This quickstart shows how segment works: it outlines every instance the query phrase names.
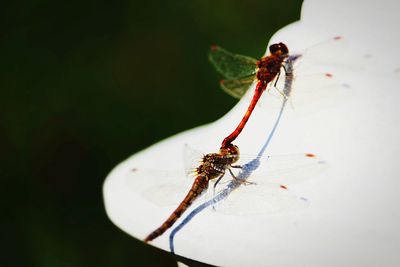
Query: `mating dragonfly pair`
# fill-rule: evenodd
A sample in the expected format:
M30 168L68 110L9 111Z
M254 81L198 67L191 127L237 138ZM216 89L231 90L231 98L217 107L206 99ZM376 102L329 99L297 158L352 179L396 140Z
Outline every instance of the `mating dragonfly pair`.
M232 143L240 134L244 128L264 91L270 86L274 86L282 97L284 104L290 95L291 83L293 81L292 64L300 55L289 56L289 51L286 45L282 43L277 43L269 47L270 55L263 57L259 60L246 56L233 54L217 46L212 46L209 56L211 62L218 71L226 78L220 82L221 88L235 98L241 98L247 91L253 82L256 81L255 91L246 112L238 125L233 132L223 139L219 152L215 153L210 153L203 156L199 166L195 170L195 179L189 191L184 199L163 224L147 236L144 241L149 242L161 235L175 223L195 200L204 192L206 191L211 180L216 181L214 187L226 173L227 170L233 178L240 183L249 183L244 180L238 179L232 171L231 168L243 168L236 164L240 157L239 148ZM284 72L286 82L290 83L290 86L285 86L285 90L282 91L275 87L282 72ZM314 154L303 154L308 158L315 158ZM335 37L334 40L339 40L341 37ZM280 188L287 189L282 184ZM286 63L291 60L291 64Z

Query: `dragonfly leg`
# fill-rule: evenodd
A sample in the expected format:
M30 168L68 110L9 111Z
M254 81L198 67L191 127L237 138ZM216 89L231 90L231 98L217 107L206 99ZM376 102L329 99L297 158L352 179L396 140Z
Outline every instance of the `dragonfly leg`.
M281 73L279 70L278 75L275 81L274 86L275 90L277 90L277 91L284 99L285 100L287 99L287 95L279 89L276 87L278 86L276 86L279 79L280 73ZM286 73L286 70L285 71Z
M218 178L214 184L213 189L214 193L213 191L213 195L215 195L215 190L217 185L224 176L225 174L225 172L221 174Z
M244 168L240 165L231 165L232 168L241 168L239 169Z
M225 172L221 174L216 181L213 186L213 198L215 197L215 193L216 187L217 185L224 176L225 174ZM214 204L213 206L213 210L215 210Z
M231 169L228 169L231 175L234 179L236 181L245 185L255 184L254 182L250 182L242 179L237 178L234 174Z
M281 73L280 70L279 71L275 80L274 87L277 88L276 86L279 79Z
M288 74L288 73L285 66L283 64L282 67L284 69L286 77Z
M274 86L275 90L277 90L277 91L286 101L287 97L281 90L279 90L276 86L275 88Z

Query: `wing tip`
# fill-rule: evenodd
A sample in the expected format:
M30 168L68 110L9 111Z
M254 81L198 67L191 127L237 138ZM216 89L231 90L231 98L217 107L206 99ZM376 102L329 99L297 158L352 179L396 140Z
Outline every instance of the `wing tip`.
M281 184L280 187L281 189L288 190L287 186Z
M219 47L215 44L212 44L210 47L210 51L213 52L217 50L218 48Z

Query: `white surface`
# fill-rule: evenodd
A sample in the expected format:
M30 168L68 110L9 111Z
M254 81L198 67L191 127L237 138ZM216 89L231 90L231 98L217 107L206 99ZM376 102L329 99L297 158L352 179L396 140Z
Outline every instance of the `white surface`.
M327 58L320 61L334 64L332 71L341 80L350 85L351 92L342 103L321 109L319 104L312 101L307 109L312 111L313 105L318 107L315 112L296 113L296 108L287 110L267 152L273 154L312 152L321 155L329 164L330 168L322 174L295 185L291 189L310 199L311 204L306 208L256 216L241 216L225 215L208 209L197 216L179 232L175 239L176 253L195 260L216 265L231 266L400 266L400 208L400 172L397 163L400 151L399 104L400 65L398 61L399 57L400 37L397 28L400 23L398 1L344 1L305 1L302 12L302 20L281 30L272 38L271 42L281 41L286 43L292 51L300 51L304 48L336 35L343 35L345 43L339 51L332 49L326 53ZM216 122L184 132L154 145L134 155L116 167L109 175L104 184L104 197L107 214L116 225L134 237L142 239L161 224L168 217L175 207L160 207L144 198L129 186L127 180L133 167L152 168L155 161L161 169L184 169L182 146L187 143L206 152L217 151L222 140L238 123L247 107L250 95L246 95L226 116ZM264 110L257 107L244 131L235 143L240 147L242 153L257 153L264 142L276 118L276 111L268 110L268 100L263 98ZM150 243L168 251L168 230L164 235ZM146 186L147 181L143 179L137 181L137 186ZM188 192L182 192L177 196L181 198ZM176 177L178 182L185 177ZM240 194L240 188L234 193ZM196 202L193 208L202 202Z

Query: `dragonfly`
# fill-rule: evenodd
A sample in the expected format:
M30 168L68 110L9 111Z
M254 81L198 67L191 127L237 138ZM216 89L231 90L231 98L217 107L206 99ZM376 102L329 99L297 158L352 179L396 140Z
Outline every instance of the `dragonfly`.
M269 156L265 157L259 154L256 156L246 155L241 155L241 159L246 159L240 170L231 181L221 187L217 194L213 191L213 194L201 199L201 203L191 210L169 234L169 241L171 253L175 253L174 239L177 233L195 217L207 208L212 207L217 213L237 216L256 217L266 214L274 214L293 211L303 209L308 207L310 203L309 199L303 196L299 196L289 189L289 185L299 184L309 179L315 178L329 166L316 155L311 153L297 153L299 154L279 155ZM166 204L166 198L162 201ZM267 166L266 170L263 166Z
M179 205L162 225L148 235L143 241L147 242L151 241L161 235L175 223L178 218L182 215L198 196L202 194L208 187L209 181L222 178L227 170L231 173L232 177L235 177L230 168L241 167L233 165L239 158L239 148L232 144L225 147L221 147L218 153L209 153L202 158L201 163L195 170L196 177L192 186L186 196Z
M181 173L177 170L162 171L164 170L143 168L136 166L127 177L128 186L133 190L152 203L161 207L169 207L177 205L168 218L157 228L145 237L144 241L149 242L160 236L175 224L175 223L195 201L200 198L211 199L217 189L222 188L227 181L232 180L241 185L246 185L246 196L241 199L239 194L221 203L217 208L221 213L236 214L256 214L262 212L276 212L276 206L295 207L299 205L306 205L305 201L289 194L276 191L288 191L288 183L301 181L320 172L325 166L324 162L319 159L314 153L303 153L263 157L260 164L267 164L271 167L268 172L255 175L256 182L244 180L240 175L244 172L248 172L249 164L241 164L261 157L247 154L241 155L237 146L232 144L226 148L220 148L219 153L210 153L201 157L200 164L196 167L186 166L186 174ZM179 196L187 186L183 178L181 183L176 183L178 175L184 176L193 169L194 180L187 194L179 204ZM258 204L247 205L246 209L241 208L237 209L236 204L242 205L256 199ZM150 186L138 187L135 181L145 179ZM198 156L200 152L193 150L188 152L194 157ZM195 165L193 160L186 159L187 164ZM232 169L241 170L238 174L233 173ZM209 188L210 181L215 183L213 188ZM220 181L220 187L214 186ZM227 171L231 176L224 175ZM226 181L220 179L225 176Z
M251 57L232 53L216 45L212 46L209 53L209 60L215 68L224 78L220 83L221 88L227 93L232 96L239 99L246 93L254 81L256 81L255 91L246 111L240 122L231 134L224 139L221 145L222 147L234 141L240 134L244 128L263 93L272 83L275 79L274 86L281 99L287 100L291 95L277 88L277 84L282 70L284 71L286 76L294 74L288 72L285 64L290 57L303 58L306 54L311 55L308 59L312 58L312 51L316 52L318 46L335 41L342 40L342 36L337 36L326 41L314 45L314 49L309 49L306 53L289 54L289 48L283 43L272 44L269 48L270 54L258 60ZM297 84L296 87L301 87L309 92L312 86L319 88L308 95L305 91L301 97L307 103L313 102L319 96L324 95L312 104L315 106L315 102L320 102L319 105L327 106L338 96L347 92L337 89L340 87L349 87L345 84L338 86L338 84L332 84L337 88L334 90L323 90L326 85L328 85L327 79L332 79L333 74L327 72L322 75L318 75L309 80L304 86ZM326 47L323 55L326 55Z
M244 128L262 94L266 89L269 83L280 76L281 68L284 68L283 64L285 59L289 56L289 51L287 46L283 42L269 45L270 55L263 57L259 60L246 56L234 54L218 46L213 45L209 54L209 59L219 73L220 72L227 80L221 80L220 84L223 90L234 97L241 98L255 79L257 83L253 97L244 116L234 131L223 140L221 147L225 147L234 141L239 135Z

